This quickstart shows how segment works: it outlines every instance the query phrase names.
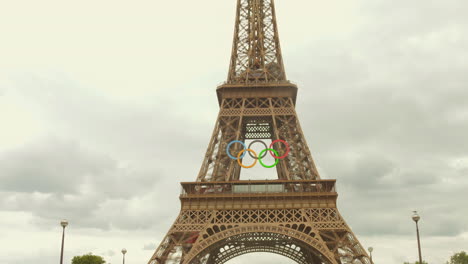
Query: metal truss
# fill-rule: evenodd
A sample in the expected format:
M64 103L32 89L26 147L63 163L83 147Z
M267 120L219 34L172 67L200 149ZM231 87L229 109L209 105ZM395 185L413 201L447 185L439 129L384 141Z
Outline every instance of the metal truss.
M264 252L278 254L289 258L300 264L320 264L321 260L314 255L310 254L309 250L304 250L309 247L299 241L292 243L289 237L282 234L268 233L250 233L248 234L242 234L228 238L221 243L218 243L215 247L208 249L209 253L209 257L207 259L207 263L212 263L221 264L226 262L231 259L241 255L257 252Z
M273 0L238 0L235 31L231 61L227 81L216 89L220 109L212 136L196 181L182 184L181 203L181 212L150 260L148 264L221 264L240 255L256 252L268 252L285 256L300 264L371 264L369 257L336 208L337 193L334 180L321 179L303 134L295 108L297 87L286 79L280 47ZM290 153L276 165L278 179L267 181L241 181L242 167L226 153L228 143L235 141L260 140L282 140L288 142ZM241 144L234 144L230 149L232 157L241 151ZM286 148L282 143L275 146L280 156L286 153Z
M254 210L186 210L182 211L169 233L154 255L150 264L169 263L223 263L237 256L254 252L269 252L285 256L299 263L325 263L336 264L340 263L371 264L365 251L343 219L336 208L311 208L309 209L292 209L270 210L266 209Z
M223 99L215 128L207 151L198 176L197 181L231 181L240 179L241 166L227 155L226 148L229 143L234 140L244 141L248 139L269 139L273 140L280 139L287 141L290 146L292 154L280 162L277 167L278 179L296 180L300 179L307 180L320 179L320 177L302 132L297 116L294 103L292 97L257 97L255 98L229 98ZM277 146L281 156L285 150L284 146ZM239 151L239 145L232 148L233 155Z
M237 8L235 32L234 36L233 49L228 79L228 83L250 83L278 81L285 81L286 79L279 41L274 4L274 0L238 0Z

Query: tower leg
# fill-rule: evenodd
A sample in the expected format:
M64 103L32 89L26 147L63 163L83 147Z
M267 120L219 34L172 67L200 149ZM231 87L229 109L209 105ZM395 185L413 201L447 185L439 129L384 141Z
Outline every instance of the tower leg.
M268 252L285 256L301 264L339 264L343 263L364 264L372 264L366 252L335 208L310 208L308 209L253 209L231 210L183 210L166 237L156 251L149 263L150 264L221 264L240 255L256 252Z

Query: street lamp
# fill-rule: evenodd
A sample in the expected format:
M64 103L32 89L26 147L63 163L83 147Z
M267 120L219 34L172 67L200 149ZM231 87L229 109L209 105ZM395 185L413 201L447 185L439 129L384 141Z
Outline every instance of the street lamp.
M418 245L419 259L419 263L422 264L423 264L422 259L421 248L420 243L420 239L418 223L421 218L418 214L417 211L413 211L414 213L412 217L413 221L416 223L417 239Z
M62 236L61 253L60 260L60 264L63 264L63 258L64 246L65 230L66 226L68 225L68 221L66 220L62 220L60 223L60 224L63 228Z
M124 247L121 251L123 255L123 264L125 264L125 255L127 252L127 251Z
M370 253L370 258L371 264L373 264L372 254L373 250L373 247L369 247L368 250Z

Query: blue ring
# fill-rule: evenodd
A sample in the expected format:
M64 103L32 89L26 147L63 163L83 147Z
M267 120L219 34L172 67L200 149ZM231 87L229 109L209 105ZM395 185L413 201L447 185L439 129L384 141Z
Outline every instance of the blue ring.
M243 145L244 149L246 149L246 144L245 146L244 142L237 140L233 141L232 141L227 145L226 152L231 159L235 160L239 159L238 158L231 155L229 151L230 147L235 143L239 143ZM242 158L246 155L245 151L240 158Z

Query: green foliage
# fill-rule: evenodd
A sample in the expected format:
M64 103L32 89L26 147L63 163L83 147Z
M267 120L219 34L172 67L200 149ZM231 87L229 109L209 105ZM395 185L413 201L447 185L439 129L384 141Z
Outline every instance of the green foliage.
M72 262L72 264L103 264L107 262L100 256L92 255L90 252L89 254L81 256L77 256L73 257Z
M446 263L448 264L468 264L468 254L466 252L462 251L462 252L455 254L452 256L449 262Z
M406 262L403 264L412 264L414 263ZM413 264L419 264L419 261L417 261ZM423 261L423 264L429 264L425 261Z

